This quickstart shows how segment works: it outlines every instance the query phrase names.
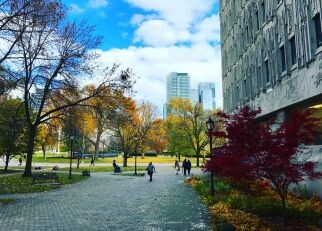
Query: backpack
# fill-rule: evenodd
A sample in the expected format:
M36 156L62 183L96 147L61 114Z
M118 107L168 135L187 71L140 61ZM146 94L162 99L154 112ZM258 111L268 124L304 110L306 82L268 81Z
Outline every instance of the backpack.
M153 172L153 165L149 165L147 168L148 174L152 174Z

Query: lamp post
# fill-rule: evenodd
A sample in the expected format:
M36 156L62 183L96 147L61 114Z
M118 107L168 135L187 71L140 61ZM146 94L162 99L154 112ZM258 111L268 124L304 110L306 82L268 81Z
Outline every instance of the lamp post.
M210 158L212 161L213 157L213 153L212 140L212 134L214 127L214 122L209 115L209 119L206 122L208 133L209 138L210 142ZM211 190L211 195L214 195L214 182L213 171L211 171L211 185L210 192Z
M73 178L71 177L72 171L72 165L73 151L73 144L74 136L72 135L70 135L71 146L70 159L70 164L69 175L69 179Z
M134 175L137 175L137 146L138 136L136 135L134 136L135 146L135 154L134 152L135 156L135 170Z

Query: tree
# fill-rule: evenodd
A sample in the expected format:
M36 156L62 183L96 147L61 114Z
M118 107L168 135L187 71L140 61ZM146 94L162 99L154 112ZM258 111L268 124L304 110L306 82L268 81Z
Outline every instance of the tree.
M5 162L5 172L7 172L8 165L12 157L17 154L21 154L22 151L25 147L24 143L26 135L26 125L24 115L24 110L23 103L18 99L8 99L0 104L0 150Z
M151 128L148 133L147 138L147 144L150 148L151 150L155 150L158 154L162 154L168 145L168 143L165 125L164 121L160 119L155 119L152 124Z
M23 32L16 45L10 59L6 59L3 63L5 78L13 77L17 80L18 86L22 91L29 137L28 142L26 166L23 176L31 176L31 168L32 158L37 129L39 125L61 116L60 112L66 108L72 107L80 104L97 95L106 88L129 88L132 84L130 80L131 73L130 69L118 72L118 65L108 68L100 68L101 64L96 62L98 55L93 50L100 44L101 38L93 35L94 27L88 26L85 22L78 23L65 21L66 9L59 1L51 0L38 0L32 1L30 13L22 16L16 22L15 28L18 34ZM92 95L84 95L79 90L80 81L86 77L92 76L99 75L101 80ZM33 99L32 94L34 89L37 89L38 105L32 106ZM44 110L49 102L51 104L49 110Z
M50 121L51 123L42 124L39 127L36 139L39 144L40 144L43 154L44 159L46 159L46 151L49 145L50 146L54 146L57 141L58 137L58 132L59 124L55 123L57 124L53 123L56 121Z
M178 98L180 99L174 99L170 101L169 105L171 109L171 114L168 120L169 123L173 123L173 128L181 132L176 133L182 135L180 140L187 144L190 149L196 154L197 158L197 167L199 167L200 160L200 155L208 143L208 137L206 131L206 126L205 122L207 119L207 114L203 109L201 104L192 105L191 101L189 100Z
M148 102L142 102L138 107L135 115L135 119L134 123L133 123L136 135L138 139L136 144L139 148L141 150L139 150L142 154L142 158L144 158L144 152L149 150L152 146L149 146L149 141L154 136L148 136L152 134L150 133L156 132L153 130L154 120L155 122L157 116L156 109L156 108L152 103Z
M133 154L137 145L134 138L137 134L137 125L138 121L137 114L137 108L135 103L132 99L128 97L123 99L118 106L116 110L112 111L112 120L109 129L111 139L110 146L115 148L123 153L123 166L126 167L127 165L127 160L132 152Z
M121 100L124 99L123 92L119 90L113 90L106 88L96 97L89 99L87 103L87 107L88 111L87 113L87 118L91 117L94 123L94 127L92 131L92 136L87 136L87 139L95 146L94 158L92 159L96 160L99 152L99 147L103 133L107 130L111 122L112 118L112 111L114 111ZM91 95L95 90L95 86L91 85L87 85L85 89L86 94Z
M322 177L322 172L315 172L315 163L309 161L303 162L299 161L298 154L298 149L301 144L306 144L312 140L317 131L318 119L311 116L312 111L306 111L302 112L296 111L292 112L288 120L283 122L276 130L271 130L269 126L261 124L256 122L256 117L261 110L256 110L252 111L247 105L234 115L228 115L224 113L217 113L217 115L223 122L227 132L214 131L213 135L224 137L228 139L226 144L214 150L214 158L205 165L205 170L214 172L220 176L224 176L239 180L241 179L254 180L263 180L271 184L279 196L282 204L284 221L286 221L286 203L288 190L291 184L297 184L306 178L313 179Z

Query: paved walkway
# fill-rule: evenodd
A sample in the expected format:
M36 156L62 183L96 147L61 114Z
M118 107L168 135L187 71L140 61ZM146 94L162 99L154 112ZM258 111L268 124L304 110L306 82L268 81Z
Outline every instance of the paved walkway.
M175 175L173 168L159 166L152 182L148 182L148 176L142 177L134 177L113 175L109 173L96 173L86 180L74 185L70 185L45 193L23 194L10 196L16 198L16 202L0 208L0 230L21 230L25 231L48 230L114 230L131 231L140 230L144 231L165 230L179 231L184 230L211 230L206 209L191 188L183 183L184 177L180 175ZM1 196L1 198L8 198L9 196Z

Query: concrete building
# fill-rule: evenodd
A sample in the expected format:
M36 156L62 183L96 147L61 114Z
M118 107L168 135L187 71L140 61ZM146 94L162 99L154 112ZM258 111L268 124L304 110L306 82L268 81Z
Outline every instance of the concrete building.
M205 82L201 82L203 83L199 83L198 88L199 97L200 101L199 101L202 105L204 110L214 110L216 107L215 96L215 83Z
M322 116L322 35L321 20L322 4L320 0L220 0L221 39L222 53L222 67L224 111L231 112L243 105L248 104L255 108L261 107L262 111L259 119L266 120L270 118L275 118L277 122L285 120L291 110L296 109L314 108L316 115ZM317 137L315 144L322 144L322 137Z

